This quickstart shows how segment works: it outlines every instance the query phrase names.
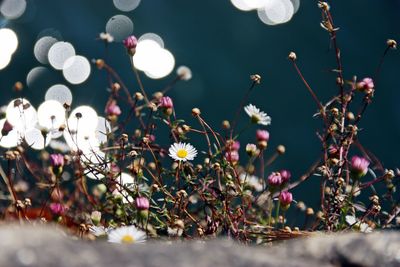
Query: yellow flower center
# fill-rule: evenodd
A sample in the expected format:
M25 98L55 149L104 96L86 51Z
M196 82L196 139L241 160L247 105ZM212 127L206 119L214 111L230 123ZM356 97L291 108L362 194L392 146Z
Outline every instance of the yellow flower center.
M177 156L180 158L185 158L188 154L188 153L185 149L181 149L177 151Z
M132 236L127 234L128 235L124 235L121 239L121 243L129 244L134 243L135 240L134 239Z
M256 124L257 123L262 119L257 115L255 114L251 116L251 122Z

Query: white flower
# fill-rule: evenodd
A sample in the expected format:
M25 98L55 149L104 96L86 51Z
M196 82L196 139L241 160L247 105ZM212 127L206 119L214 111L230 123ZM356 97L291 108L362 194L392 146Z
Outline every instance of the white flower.
M191 144L187 143L183 143L179 142L180 143L174 143L169 149L169 156L175 160L184 162L188 160L193 160L195 156L196 158L197 152L197 151Z
M245 183L246 182L250 187L254 188L255 191L260 192L263 190L263 185L259 177L245 173L241 173L239 176L241 183Z
M107 234L112 228L105 228L105 227L101 225L102 226L97 226L93 225L89 227L89 229L90 233L97 237L106 236Z
M264 125L270 125L271 123L271 117L269 117L266 113L262 111L254 105L250 104L244 107L244 109L245 111L251 119L252 122L257 124Z
M114 37L108 33L105 33L103 32L99 34L100 39L109 43L110 43L114 41Z
M180 76L181 79L185 81L187 81L191 79L192 77L192 73L190 69L186 66L181 66L179 67L178 67L176 72L178 76Z
M108 241L114 243L122 243L129 244L138 243L142 243L146 241L146 233L142 231L137 229L135 226L131 225L132 226L123 226L110 231L108 234Z
M372 228L366 223L358 221L355 216L347 215L346 218L346 222L352 227L360 231L360 232L367 233L371 233L373 230L373 228Z

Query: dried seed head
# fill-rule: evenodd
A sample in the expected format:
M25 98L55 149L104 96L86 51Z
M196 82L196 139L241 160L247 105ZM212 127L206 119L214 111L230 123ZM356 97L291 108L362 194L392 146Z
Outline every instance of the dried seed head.
M124 133L121 135L121 141L125 142L126 144L128 142L129 138L128 134Z
M397 47L397 42L393 39L388 39L387 42L387 46L393 49L396 49Z
M114 84L113 82L112 89L113 92L118 92L119 91L121 87L119 83L115 82Z
M163 93L158 91L159 92L155 92L153 95L153 98L157 100L158 101L160 101L163 96L164 96Z
M222 123L222 128L228 130L226 129L230 129L231 125L230 127L230 122L228 120L224 120Z
M186 191L182 189L183 190L180 190L176 193L178 197L181 197L186 198L188 195Z
M148 105L148 108L152 110L154 112L158 111L156 110L158 109L156 104L152 102L151 101Z
M336 117L339 115L339 109L337 108L332 108L331 111L332 115Z
M324 218L324 213L322 211L318 211L316 214L316 217L321 220Z
M296 209L297 208L302 211L305 211L306 210L306 206L304 202L303 201L299 201L296 205Z
M254 83L259 84L261 83L261 76L258 74L253 74L255 75L250 75L250 78Z
M313 209L309 207L309 208L306 209L306 214L309 216L314 215L314 210Z
M18 82L15 83L13 87L14 90L18 92L22 91L24 87L22 83L18 81Z
M192 111L192 115L196 117L200 115L201 113L200 109L198 108L193 108Z
M350 112L347 112L346 116L348 120L353 121L355 118L354 113Z
M319 1L318 3L318 7L323 10L325 11L329 11L330 7L328 3L323 1Z
M259 149L264 150L266 149L268 144L267 141L263 140L261 142L260 140L257 144ZM278 153L280 153L279 150Z
M295 61L297 58L297 56L295 52L290 52L288 56L288 57L291 61Z
M191 128L191 127L185 124L181 126L183 127L182 128L184 132L189 132Z
M276 150L280 155L281 153L281 155L285 153L285 146L281 145L278 145L277 149Z
M152 171L156 170L156 164L153 162L152 162L148 163L148 165L149 169L154 170Z
M345 181L341 176L339 179L338 177L337 184L339 187L340 187L344 185Z
M154 183L151 187L151 190L154 192L159 192L160 190L160 189L159 185L155 184Z
M292 231L290 227L289 226L285 226L284 229L285 232L287 232L291 233Z
M95 64L98 69L102 69L103 68L105 64L104 60L100 59L97 59L95 62Z
M219 166L221 165L217 162L213 164L213 169L218 170L219 170L221 166Z
M144 99L144 97L142 93L138 92L136 92L135 95L135 99L138 101L140 101Z
M393 170L389 169L385 169L385 178L389 179L393 179L395 176L395 174Z

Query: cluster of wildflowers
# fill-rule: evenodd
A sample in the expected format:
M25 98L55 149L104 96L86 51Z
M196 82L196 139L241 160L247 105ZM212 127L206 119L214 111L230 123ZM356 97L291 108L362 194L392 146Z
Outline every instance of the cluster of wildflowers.
M393 202L398 173L384 168L357 140L358 124L373 97L375 88L374 80L370 78L346 81L339 70L337 80L339 94L324 106L306 81L305 85L319 108L318 114L323 120L323 130L318 133L323 149L323 154L307 173L296 180L288 169L274 169L273 162L286 152L282 144L271 150L269 145L271 117L253 104L246 104L251 91L262 83L258 74L250 76L251 86L239 106L236 118L223 121L221 131L210 125L202 115L199 108L193 108L191 112L195 121L192 125L179 118L180 110L175 110L174 101L167 93L178 81L189 81L192 77L191 70L185 66L177 67L175 79L163 90L150 95L146 91L132 59L136 52L138 41L134 35L122 40L137 80L138 92L134 92L105 60L99 59L92 61L100 71L105 71L109 81L109 97L104 109L104 117L98 116L95 110L88 106L79 106L71 111L70 104L47 101L36 110L26 99L16 98L6 107L6 115L0 122L1 129L0 146L4 148L4 158L9 169L5 172L1 164L0 173L8 190L9 206L1 207L6 219L23 218L57 222L82 237L90 239L106 237L109 242L130 244L164 236L174 239L183 238L199 238L224 235L246 242L266 242L283 234L299 235L313 229L324 229L333 231L351 229L368 232L377 227L389 227L397 216L398 208ZM312 176L320 177L321 201L316 212L294 197L293 189ZM368 198L371 203L363 204L357 199L363 189L369 188L381 181L385 182L387 190L382 198L375 193ZM338 30L333 23L328 3L318 2L323 15L322 27L334 38ZM292 230L287 224L287 213L294 209L305 213L307 223ZM247 114L249 121L245 131L253 131L253 140L245 144L241 131L236 131L242 114ZM363 98L361 111L354 116L348 105L361 93ZM292 51L288 56L303 81L305 80L297 64L297 55ZM100 34L106 46L113 41L113 37L108 34ZM34 160L27 152L32 148L42 151ZM392 210L383 213L382 202L391 204ZM387 46L394 49L397 45L391 39ZM26 183L26 176L33 180ZM368 180L369 173L374 177Z

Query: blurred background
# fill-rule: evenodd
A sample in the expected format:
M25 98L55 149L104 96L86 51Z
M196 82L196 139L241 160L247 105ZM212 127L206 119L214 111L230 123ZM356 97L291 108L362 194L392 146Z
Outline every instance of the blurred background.
M249 76L256 73L262 75L262 84L256 87L248 100L272 116L272 124L266 128L271 134L268 155L272 155L276 145L285 144L287 153L276 161L270 171L286 168L292 172L294 180L301 176L320 155L321 145L314 132L321 126L321 121L311 116L318 110L287 58L289 51L296 51L299 67L323 103L336 93L335 76L331 71L336 65L328 34L320 27L321 15L315 0L291 1L291 8L277 0L268 0L265 9L244 11L253 8L243 0L205 0L201 1L169 0L134 1L130 0L103 0L99 1L79 0L59 1L31 0L2 0L0 4L0 27L12 30L17 36L18 46L13 54L7 50L7 34L0 34L0 90L1 94L0 105L5 105L17 95L12 89L16 81L21 81L25 87L22 93L36 107L41 103L48 88L55 84L64 84L70 88L74 98L72 106L91 105L101 114L108 97L106 74L92 67L89 74L85 61L66 77L62 70L55 68L68 54L65 49L53 49L53 64L48 64L50 57L46 54L55 42L62 41L71 44L76 54L86 57L89 61L94 58L106 58L121 76L132 92L139 91L124 47L118 39L132 33L139 37L146 33L154 33L162 38L168 61L158 79L151 79L141 72L146 90L150 94L161 89L175 78L175 69L181 65L187 65L192 70L193 78L186 82L179 82L169 94L174 100L177 115L192 124L196 125L190 114L192 107L199 107L208 122L216 129L220 129L221 121L226 119L231 120L244 94L251 83ZM373 76L389 37L400 41L400 0L348 0L332 2L331 9L336 26L340 28L337 39L342 53L345 79L351 79L355 74L360 78ZM400 131L400 86L399 73L400 56L398 51L390 51L385 61L378 81L374 102L367 110L366 117L360 125L364 130L359 135L359 140L389 168L399 167ZM317 205L319 200L319 177L313 177L293 193L300 198L306 197L308 204ZM107 45L107 52L103 41L98 40L101 32L107 31L119 37ZM242 146L254 140L255 127L241 136ZM240 119L243 126L248 119L243 111ZM50 37L47 41L37 42L44 37ZM260 1L249 1L257 7Z

